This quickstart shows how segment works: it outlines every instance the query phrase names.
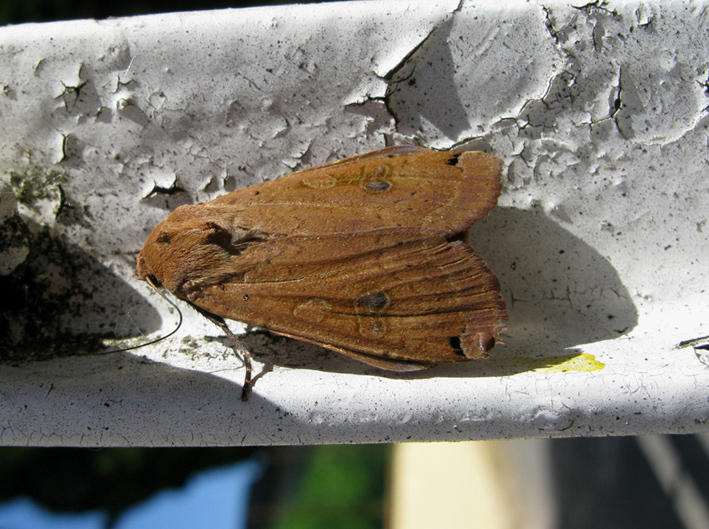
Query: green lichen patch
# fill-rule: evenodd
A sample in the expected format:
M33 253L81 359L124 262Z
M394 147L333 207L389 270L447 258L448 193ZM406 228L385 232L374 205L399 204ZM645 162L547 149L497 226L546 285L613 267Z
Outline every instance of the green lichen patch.
M67 181L67 174L53 169L49 170L36 165L30 165L21 173L13 171L9 172L9 182L13 189L18 202L29 207L34 207L37 202L41 200L60 200L61 196L60 186Z

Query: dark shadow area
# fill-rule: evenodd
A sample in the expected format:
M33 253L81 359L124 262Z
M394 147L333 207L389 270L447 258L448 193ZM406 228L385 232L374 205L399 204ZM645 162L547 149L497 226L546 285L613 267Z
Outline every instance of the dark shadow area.
M164 210L165 212L165 217L176 208L180 206L194 203L193 198L185 190L180 188L176 182L171 188L162 188L156 185L150 193L145 197L141 199L141 202L154 208Z
M297 428L300 422L258 394L258 386L245 403L240 400L243 369L239 358L233 357L233 369L237 383L219 376L221 372L233 370L220 366L219 372L211 373L176 367L128 353L118 353L98 356L74 356L16 365L0 364L0 383L7 395L3 403L4 410L22 410L12 413L14 427L21 431L20 437L32 436L36 445L91 446L97 441L101 446L191 446L258 444L255 440L260 434L261 421L282 421L284 428ZM0 434L5 444L12 444L14 430L0 428ZM47 438L42 432L51 432Z
M455 63L450 50L449 37L455 19L451 17L435 28L430 34L396 71L392 72L387 80L389 84L386 95L387 106L404 128L401 132L414 134L423 129L423 121L428 121L449 138L457 138L470 127L466 109L458 97L458 91L455 76L456 72L450 67ZM445 96L436 100L436 104L431 104L431 99L437 97L433 94Z
M508 353L525 356L556 355L582 344L612 339L628 333L637 325L638 316L630 294L622 283L615 269L599 252L571 233L540 210L527 211L499 207L471 228L471 245L477 253L483 257L500 281L510 320L505 340Z
M151 333L161 328L161 317L142 295L98 261L88 252L45 229L33 235L16 215L11 228L14 233L9 235L7 221L3 226L3 236L11 238L23 233L23 246L29 246L29 253L22 263L9 274L0 277L0 335L4 336L0 344L0 362L16 362L28 360L45 360L54 357L98 352L105 349L103 339L122 339Z

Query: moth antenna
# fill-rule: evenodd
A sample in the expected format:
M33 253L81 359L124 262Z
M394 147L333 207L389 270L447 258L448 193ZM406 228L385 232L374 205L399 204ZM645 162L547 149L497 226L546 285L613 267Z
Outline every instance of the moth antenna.
M109 351L90 353L90 355L101 355L119 353L134 350L154 344L166 339L175 334L180 328L183 322L183 315L179 307L160 290L149 276L144 279L158 294L178 312L179 317L177 325L172 331L165 335L139 345Z

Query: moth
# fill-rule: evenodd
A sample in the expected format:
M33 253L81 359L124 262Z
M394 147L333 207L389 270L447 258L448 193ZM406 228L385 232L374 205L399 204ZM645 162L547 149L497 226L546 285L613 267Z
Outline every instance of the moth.
M177 207L150 235L137 259L136 276L159 284L219 324L229 318L291 338L316 344L384 370L413 371L443 362L460 362L485 358L506 327L507 315L496 276L462 239L462 233L494 207L500 194L502 159L482 152L437 152L410 145L386 148L291 174L230 193L207 202ZM248 370L243 394L251 382Z

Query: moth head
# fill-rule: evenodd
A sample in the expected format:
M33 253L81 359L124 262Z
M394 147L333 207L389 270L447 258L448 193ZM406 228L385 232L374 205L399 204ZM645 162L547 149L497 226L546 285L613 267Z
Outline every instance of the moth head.
M138 257L135 274L138 279L153 277L170 291L181 297L185 297L185 289L200 284L205 281L216 281L220 275L227 272L233 274L232 260L247 248L249 244L264 237L259 232L235 225L228 216L218 209L209 207L205 204L180 206L154 229L145 244Z

